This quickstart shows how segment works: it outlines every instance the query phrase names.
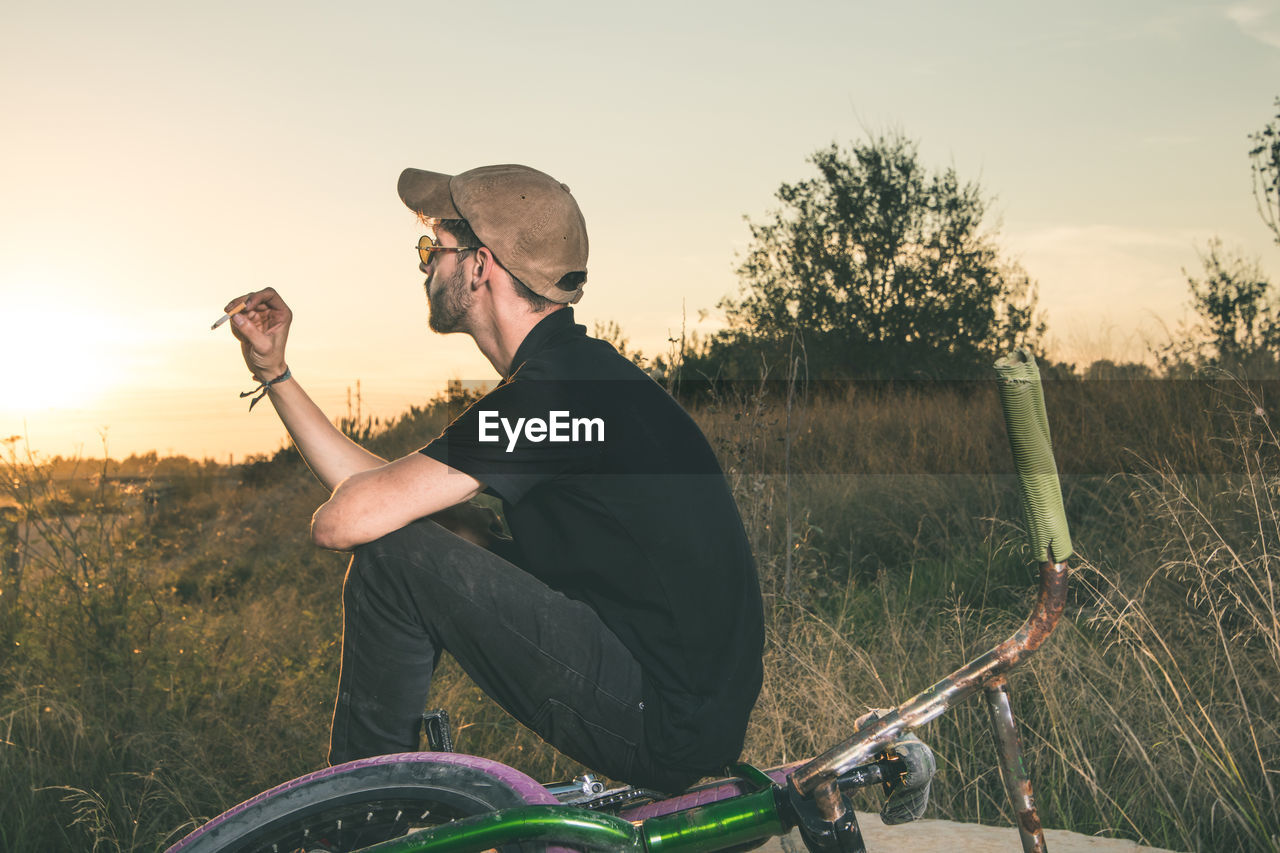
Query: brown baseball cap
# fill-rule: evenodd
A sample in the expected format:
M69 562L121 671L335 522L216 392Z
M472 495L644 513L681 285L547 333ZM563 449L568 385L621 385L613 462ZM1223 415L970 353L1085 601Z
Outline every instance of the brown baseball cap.
M465 219L478 237L513 276L536 293L557 303L575 303L581 298L588 255L588 241L584 218L568 187L543 172L521 165L482 166L453 176L411 168L403 170L398 182L398 192L405 205L423 216L438 219Z

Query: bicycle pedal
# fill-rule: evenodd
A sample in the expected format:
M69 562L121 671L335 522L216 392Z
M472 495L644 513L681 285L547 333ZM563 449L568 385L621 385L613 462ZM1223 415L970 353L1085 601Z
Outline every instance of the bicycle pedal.
M423 714L423 721L428 748L431 752L455 752L449 725L449 715L445 709L434 709Z

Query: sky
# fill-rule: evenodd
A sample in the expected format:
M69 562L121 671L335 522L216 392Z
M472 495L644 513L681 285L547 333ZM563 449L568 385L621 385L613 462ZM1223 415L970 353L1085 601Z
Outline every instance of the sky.
M1280 249L1259 218L1251 191L1247 138L1275 116L1280 87L1280 0L1227 2L790 2L786 4L538 2L127 2L6 1L0 11L0 364L0 438L17 435L39 455L147 452L236 460L282 447L287 435L266 404L249 413L238 393L253 386L230 331L208 329L230 299L270 284L295 311L287 358L294 375L332 417L342 416L358 381L363 414L390 417L437 392L447 379L494 380L497 376L467 337L431 334L413 245L422 229L394 192L405 166L452 173L490 163L525 162L570 185L584 212L591 238L590 280L576 311L580 323L618 322L634 347L656 356L681 329L711 332L722 322L716 303L738 289L734 269L749 243L748 225L775 210L778 185L810 176L809 154L892 132L917 141L923 164L978 182L991 201L988 224L1002 249L1037 281L1052 355L1077 360L1140 358L1187 319L1187 278L1211 237L1259 263L1280 287Z

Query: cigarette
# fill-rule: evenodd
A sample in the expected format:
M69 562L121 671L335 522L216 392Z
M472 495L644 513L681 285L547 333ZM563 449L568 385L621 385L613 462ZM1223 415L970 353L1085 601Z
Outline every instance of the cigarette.
M242 302L233 308L211 325L211 330L217 329L221 325L231 318L233 316L241 311L246 307L246 303Z

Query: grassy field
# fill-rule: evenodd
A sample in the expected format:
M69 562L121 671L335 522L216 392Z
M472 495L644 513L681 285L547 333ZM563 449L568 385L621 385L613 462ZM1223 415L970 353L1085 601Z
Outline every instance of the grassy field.
M325 495L292 451L235 468L152 460L153 486L126 490L89 463L71 480L11 448L0 475L10 505L0 516L0 850L152 850L249 795L323 764L338 658L342 555L315 550L306 540L306 519ZM1056 635L1010 683L1044 824L1194 851L1280 849L1280 627L1274 555L1280 553L1280 448L1275 387L1179 382L1049 382L1046 395L1077 552L1067 613ZM1022 543L1016 493L994 388L978 385L852 385L794 397L747 388L704 395L689 404L722 458L758 558L768 617L766 682L749 731L747 758L762 765L805 757L843 738L865 708L899 703L1012 632L1030 610L1036 574ZM971 700L919 732L940 758L929 816L989 822L1009 821L983 707ZM497 758L540 778L568 777L578 769L507 718L448 664L431 703L451 710L460 750ZM398 455L434 437L446 418L440 405L411 411L394 424L345 424L384 454Z

